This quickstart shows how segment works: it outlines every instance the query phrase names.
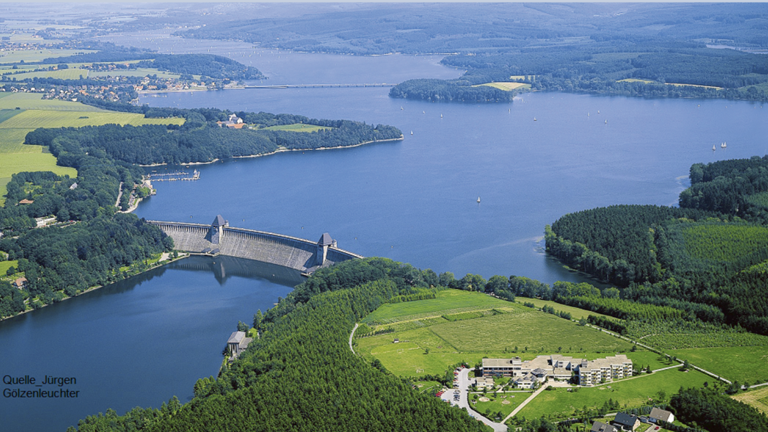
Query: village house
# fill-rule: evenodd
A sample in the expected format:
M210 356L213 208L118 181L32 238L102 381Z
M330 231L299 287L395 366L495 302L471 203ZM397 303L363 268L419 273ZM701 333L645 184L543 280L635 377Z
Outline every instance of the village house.
M595 421L592 426L590 432L618 432L617 428L611 425L607 424L597 421Z
M231 354L230 360L233 360L238 357L240 353L244 351L248 346L253 339L246 337L246 333L241 331L233 332L227 342L228 349Z
M27 285L28 281L25 277L20 277L22 278L18 278L11 284L15 287L19 289L22 289Z
M641 423L638 417L625 413L619 412L611 423L611 424L619 429L619 430L631 432L635 430Z
M651 411L648 417L649 421L655 423L661 420L670 423L674 423L674 415L669 411L654 407Z
M548 378L559 380L570 380L573 373L578 376L580 386L590 386L604 382L631 376L633 368L632 363L626 356L621 354L591 361L558 355L539 356L532 360L522 361L519 356L511 359L482 359L483 376L497 376L512 377L514 382L521 388L533 388L536 382L543 381Z

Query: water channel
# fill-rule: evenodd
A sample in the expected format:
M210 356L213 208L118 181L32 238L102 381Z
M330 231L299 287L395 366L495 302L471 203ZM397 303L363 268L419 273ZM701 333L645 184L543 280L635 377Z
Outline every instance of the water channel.
M641 99L554 93L523 94L510 104L440 104L388 98L388 88L245 90L144 95L140 100L152 106L201 107L300 114L315 118L348 119L393 125L404 131L406 140L341 150L285 153L269 157L226 161L200 167L201 181L156 183L158 194L142 203L136 213L148 219L209 223L220 213L234 226L270 231L315 240L328 231L342 248L367 256L382 256L443 272L529 276L549 283L559 280L584 280L545 256L541 239L544 227L565 213L614 204L675 204L692 163L765 154L768 149L766 112L760 104L715 100ZM267 309L300 279L281 270L238 260L198 258L187 260L0 324L0 373L16 376L75 376L82 397L68 400L0 400L0 418L9 430L62 430L84 416L115 408L120 414L135 406L155 406L176 394L183 403L191 397L194 380L217 372L224 343L238 320L249 322L256 309ZM214 52L257 67L269 76L268 84L387 83L423 77L452 78L461 72L440 66L437 56L354 57L269 51L234 42L182 41L162 34L117 36L120 43L157 48L164 52ZM712 151L712 145L727 141L727 150Z

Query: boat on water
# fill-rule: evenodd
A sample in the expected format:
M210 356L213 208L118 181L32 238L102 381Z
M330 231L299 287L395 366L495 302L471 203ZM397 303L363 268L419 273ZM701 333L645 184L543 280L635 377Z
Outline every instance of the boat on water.
M713 145L712 150L713 152L716 151L716 147L717 146Z
M481 199L478 195L477 202L478 203L482 202L481 201Z
M410 134L413 135L413 131L411 131Z
M537 121L536 117L534 117L533 121Z
M604 123L607 124L607 118Z
M400 106L401 110L405 109L401 106L401 108Z
M723 149L725 149L727 146L726 142L722 142L724 143L721 143L720 147Z
M443 118L443 115L441 113L440 118Z

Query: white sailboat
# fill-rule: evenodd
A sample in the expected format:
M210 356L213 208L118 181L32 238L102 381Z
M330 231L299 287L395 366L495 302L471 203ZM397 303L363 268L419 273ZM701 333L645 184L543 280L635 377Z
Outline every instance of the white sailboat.
M478 195L477 201L478 205L481 201L481 199Z
M714 153L716 151L716 147L717 146L713 145L712 150Z
M410 134L413 135L413 131L411 131Z
M725 149L727 146L726 142L722 142L724 143L721 143L720 147L723 149Z

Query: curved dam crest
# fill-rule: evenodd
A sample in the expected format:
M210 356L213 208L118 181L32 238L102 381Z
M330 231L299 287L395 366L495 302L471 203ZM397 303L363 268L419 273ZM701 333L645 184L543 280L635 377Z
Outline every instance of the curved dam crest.
M300 238L279 234L242 228L230 227L227 221L219 214L211 225L176 222L147 220L147 222L158 227L174 240L175 250L203 255L222 255L248 259L277 265L294 269L305 275L310 274L319 268L327 267L339 262L363 257L357 254L338 248L336 242L328 233L324 233L318 242L314 242Z

